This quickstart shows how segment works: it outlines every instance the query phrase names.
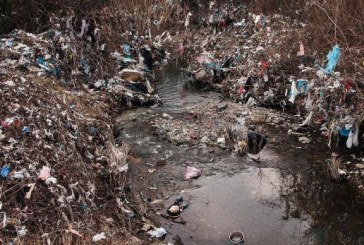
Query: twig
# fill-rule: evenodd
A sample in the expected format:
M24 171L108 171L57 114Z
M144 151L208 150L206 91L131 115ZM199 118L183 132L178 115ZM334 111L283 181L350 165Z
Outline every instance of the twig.
M323 11L328 18L335 26L335 32L336 34L336 29L340 31L341 34L345 40L346 47L348 48L349 46L345 35L341 29L337 24L331 17L325 8L323 7L315 1L313 1L314 4ZM336 39L336 43L337 45L337 41Z

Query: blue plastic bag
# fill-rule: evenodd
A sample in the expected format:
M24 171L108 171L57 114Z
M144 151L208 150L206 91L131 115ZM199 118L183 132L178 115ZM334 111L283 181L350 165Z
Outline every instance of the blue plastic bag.
M342 128L341 129L340 127L339 132L341 136L348 137L351 130L351 128L348 129L344 127Z
M125 43L123 46L123 50L124 54L130 56L131 55L130 48L129 44Z
M1 177L6 178L8 175L10 171L10 168L8 166L4 166L3 169L2 167L0 171Z
M302 94L306 94L308 90L308 82L305 80L298 80L297 83L297 90Z
M329 74L333 73L334 70L339 62L340 57L341 53L341 51L339 45L335 45L332 50L328 53L327 57L328 61L327 65L325 69L321 69L325 74Z

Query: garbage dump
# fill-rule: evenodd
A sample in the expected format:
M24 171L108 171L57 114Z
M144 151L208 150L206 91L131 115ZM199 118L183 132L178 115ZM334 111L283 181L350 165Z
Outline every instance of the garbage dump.
M2 242L11 241L23 242L44 240L57 241L69 241L93 236L101 231L108 232L114 221L123 222L123 216L115 210L116 200L112 195L123 196L123 189L117 190L112 189L123 184L127 168L127 158L128 148L126 144L116 148L112 136L112 123L108 114L109 108L107 103L87 90L67 88L60 80L52 78L58 74L54 72L62 64L47 56L46 50L48 42L34 35L18 31L11 46L3 45L6 41L1 41L1 104L1 150L1 209L3 216L1 231ZM37 57L36 49L44 49L44 59L39 66L40 53ZM110 205L102 206L107 195L110 199Z
M197 29L189 37L183 46L186 51L182 56L187 57L189 61L187 73L189 78L188 82L194 86L221 92L225 98L250 107L259 107L272 108L292 116L293 121L289 128L289 135L296 136L298 141L308 145L313 141L301 132L314 131L318 130L332 151L349 156L351 150L361 153L363 148L363 136L361 132L363 125L363 114L361 110L361 91L364 83L352 72L346 72L339 69L344 47L338 44L333 45L331 49L321 50L322 56L318 52L304 48L309 37L293 38L297 32L304 31L308 24L296 18L278 14L268 15L252 13L243 3L239 5L219 4L212 4L205 15L210 16L210 20L213 30L205 28ZM223 21L230 18L229 25L216 26L213 16Z
M111 116L114 112L137 106L156 104L161 103L153 87L153 72L147 68L150 61L156 61L154 54L149 54L149 61L145 63L146 52L132 52L138 49L138 45L124 45L122 50L107 53L103 45L88 43L88 38L99 38L97 29L91 30L86 22L82 20L82 32L77 34L72 25L72 17L63 19L51 18L52 28L47 32L36 34L16 30L0 38L1 109L0 113L1 181L1 242L39 242L44 240L61 243L79 240L108 241L113 237L124 237L128 232L125 223L134 215L129 206L125 192L125 181L128 170L128 145L122 142L116 145L113 138L113 122ZM94 59L98 56L106 56L109 63L108 72L102 70L103 66ZM166 54L160 42L157 50L164 53L163 61L167 63ZM115 222L122 224L118 229L113 229ZM144 49L148 50L148 45L144 44Z
M332 157L324 162L331 179L338 182L352 182L361 190L364 165L361 156L363 150L362 73L361 47L349 48L348 44L339 40L338 35L346 36L335 24L335 36L323 50L311 50L312 36L296 34L309 32L307 18L296 18L282 14L253 13L246 2L225 1L156 1L140 11L140 2L132 1L127 3L116 1L84 16L73 8L65 8L38 18L32 14L33 26L46 21L48 25L37 28L37 34L18 29L0 36L0 157L0 243L18 244L39 243L108 243L116 241L140 245L135 230L143 224L149 240L165 238L168 232L161 226L152 226L147 208L130 186L128 177L130 163L138 161L128 155L131 150L127 143L117 139L123 129L115 125L115 117L126 110L142 106L163 105L155 86L155 70L169 63L175 63L185 68L189 84L204 90L212 90L221 93L222 99L204 104L199 104L170 116L166 114L151 121L159 138L177 145L196 146L207 153L217 148L242 156L249 154L259 155L269 141L265 131L261 125L271 125L288 137L293 137L304 147L322 138L333 152ZM182 181L199 178L203 173L200 169L187 165ZM354 73L343 66L349 52L357 55L351 63L361 72ZM183 201L172 204L167 211L176 217L184 210ZM6 2L6 17L20 14L10 8L11 2ZM307 4L296 11L303 11L311 5ZM345 162L341 156L352 157ZM313 5L321 6L314 0Z
M322 134L326 136L331 145L330 136L337 136L339 132L345 125L345 121L350 121L352 131L356 131L362 122L362 114L355 102L359 99L358 88L362 86L359 81L355 81L334 70L340 63L340 47L336 44L326 57L319 57L315 54L309 54L304 48L304 41L290 44L292 48L297 47L298 52L297 56L283 53L282 47L293 31L304 28L305 23L279 15L267 16L253 14L243 7L232 9L231 5L218 9L235 17L232 25L222 28L220 32L210 34L206 29L199 30L191 37L194 41L188 44L189 53L191 62L189 73L191 82L222 92L226 98L252 106L254 105L278 109L287 112L297 113L302 121L296 124L303 126L315 126L321 128ZM348 143L348 149L354 144ZM320 67L321 62L325 68ZM357 140L354 146L358 146Z

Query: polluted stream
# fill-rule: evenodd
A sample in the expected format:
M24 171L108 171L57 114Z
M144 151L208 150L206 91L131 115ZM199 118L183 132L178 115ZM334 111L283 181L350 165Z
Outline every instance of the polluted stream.
M197 104L202 104L221 99L219 94L211 92L197 92L184 88L186 78L180 69L170 66L156 72L156 89L163 102L162 106L136 109L125 112L118 120L124 121L122 138L131 146L131 152L143 161L131 164L132 181L144 199L163 199L164 209L173 203L177 196L182 196L189 206L180 214L184 224L159 217L159 221L168 233L164 241L179 244L233 244L229 239L230 232L240 231L245 235L244 244L364 244L364 199L355 193L347 183L335 183L328 178L323 165L329 153L322 143L308 145L304 147L292 139L276 144L269 144L261 151L259 162L224 151L213 151L203 154L193 147L186 145L176 145L160 138L152 128L153 118L176 114ZM187 181L183 179L185 168L190 164L202 170L202 175L198 180ZM286 132L276 132L272 129L271 134L286 134ZM165 212L161 208L160 213Z

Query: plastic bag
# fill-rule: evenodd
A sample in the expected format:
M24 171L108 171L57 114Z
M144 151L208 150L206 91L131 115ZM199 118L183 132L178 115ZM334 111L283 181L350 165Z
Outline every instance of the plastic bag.
M164 237L167 233L165 229L163 228L156 228L153 230L148 232L149 235L153 237L160 238Z
M338 63L340 58L341 52L339 45L335 45L332 50L328 53L327 58L328 62L326 67L325 69L321 69L325 74L329 74L333 73L333 72L336 67Z

